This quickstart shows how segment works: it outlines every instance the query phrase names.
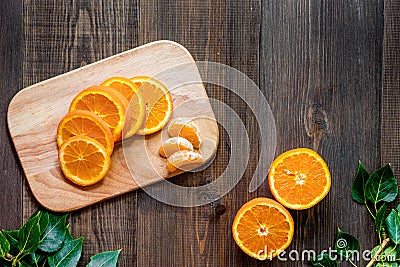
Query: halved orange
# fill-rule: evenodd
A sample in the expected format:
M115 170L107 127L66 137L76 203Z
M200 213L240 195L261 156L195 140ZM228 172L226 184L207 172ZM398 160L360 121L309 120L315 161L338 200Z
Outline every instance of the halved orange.
M127 112L130 114L129 119L126 123L124 130L123 137L126 138L133 136L141 127L145 118L145 110L146 112L144 101L141 93L136 85L130 80L126 78L122 77L111 77L102 83L103 86L107 86L115 89L125 96L129 103Z
M109 128L102 119L95 114L91 112L84 110L76 110L70 112L65 116L63 117L58 126L57 133L57 142L59 147L68 139L74 136L80 135L84 135L93 138L101 143L106 149L110 156L114 147L114 143L112 134Z
M320 155L314 151L306 148L297 148L286 152L277 157L273 162L270 169L268 177L270 191L279 202L286 207L291 209L300 210L309 208L313 206L323 199L329 192L331 184L331 176L327 165Z
M64 142L59 149L59 161L61 169L65 176L67 178L74 183L83 186L87 186L95 184L104 178L110 167L111 161L110 156L104 146L99 142L92 138L85 136L74 136Z
M174 137L179 136L184 138L190 141L195 148L199 148L201 143L198 127L191 119L185 118L177 118L172 120L168 127L168 132L170 136Z
M144 124L141 129L137 130L137 134L144 135L151 134L160 130L166 125L172 115L173 105L172 99L169 90L160 82L156 79L144 76L132 77L131 80L138 88L143 98L146 109L146 114Z
M104 86L93 86L84 90L74 98L70 106L70 111L77 110L85 110L90 111L101 117L110 129L113 135L114 141L119 141L122 137L122 130L123 130L126 118L126 112L128 105L127 99L119 92L111 88Z
M232 231L234 239L237 244L245 253L254 258L261 260L271 259L287 248L290 244L292 240L294 232L294 222L292 217L288 211L284 207L274 200L267 198L255 198L242 206L236 214L232 227Z

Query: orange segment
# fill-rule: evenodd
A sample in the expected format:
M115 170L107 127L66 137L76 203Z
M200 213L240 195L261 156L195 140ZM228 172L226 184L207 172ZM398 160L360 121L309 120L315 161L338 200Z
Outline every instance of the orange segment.
M147 135L156 132L160 130L166 125L170 118L172 114L173 104L172 99L170 93L166 87L160 82L155 79L148 77L142 76L131 78L131 81L138 87L141 94L143 98L146 109L146 113L144 125L136 133L143 135Z
M94 139L86 136L74 136L65 141L61 146L59 150L59 161L61 169L64 174L69 180L78 185L87 186L95 184L104 178L110 167L111 162L109 154L102 144Z
M203 159L201 155L199 153L191 151L178 151L173 154L167 159L167 163L166 168L169 172L173 172L177 169L192 169L197 166L198 166L203 163Z
M115 141L119 141L122 137L122 131L126 118L126 111L128 104L127 100L122 94L115 90L111 88L103 86L93 86L84 90L75 97L72 102L70 107L70 111L77 110L85 110L90 111L94 113L103 119L103 120L111 130L114 140Z
M168 132L170 136L174 137L179 136L184 138L188 140L192 143L195 148L199 148L201 142L198 128L196 124L191 120L186 118L177 118L173 120L172 120L168 127Z
M130 80L126 78L122 77L111 77L103 82L101 85L111 87L115 89L127 98L128 101L131 101L132 98L135 93L138 89L138 87Z
M277 157L273 162L270 169L268 177L270 190L276 199L283 205L289 208L297 210L306 209L312 207L324 198L329 192L331 184L331 177L327 165L320 155L314 151L306 148L298 148L286 152Z
M163 142L159 150L159 154L163 157L169 157L176 152L181 151L187 150L188 151L193 151L193 145L186 139L182 137L172 137Z
M93 138L101 143L106 149L110 156L114 147L114 143L112 134L109 128L102 119L95 114L91 112L83 110L76 110L71 112L70 112L65 116L63 117L58 126L57 133L57 142L59 147L68 139L74 136L81 135L87 136Z
M238 246L247 254L252 257L260 260L271 259L287 248L290 244L292 240L294 232L294 225L293 218L287 210L277 202L268 198L255 198L242 206L235 216L232 228L233 237Z

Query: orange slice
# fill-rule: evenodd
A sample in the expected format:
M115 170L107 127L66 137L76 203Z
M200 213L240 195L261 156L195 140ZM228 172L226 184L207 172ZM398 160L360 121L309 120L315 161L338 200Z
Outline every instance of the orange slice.
M70 112L65 116L63 117L58 126L57 133L57 142L59 147L68 139L74 136L80 135L84 135L93 138L101 143L106 149L110 156L114 147L114 143L112 134L109 128L102 119L95 114L91 112L83 110L76 110L71 112Z
M144 122L146 114L146 110L143 98L141 95L140 91L138 89L132 97L129 104L127 112L129 115L129 119L126 123L124 130L124 138L127 138L132 136L137 133L137 132L142 126Z
M277 157L273 162L270 169L268 177L270 191L279 202L288 208L298 210L310 208L323 199L329 192L331 184L331 177L327 165L320 155L314 151L306 148L298 148L286 152Z
M144 135L151 134L160 130L166 125L172 115L173 105L172 99L170 93L166 87L160 82L155 79L148 77L142 76L131 78L131 81L138 87L141 94L143 98L146 109L146 114L144 124L141 129L137 130L137 134Z
M67 178L74 183L79 185L86 186L92 185L98 182L104 178L110 167L111 161L108 152L102 144L94 139L86 136L74 136L65 141L61 146L59 150L59 161L61 169L65 176Z
M172 137L163 142L159 150L159 154L163 157L169 157L176 152L185 150L188 151L193 151L193 145L186 139L182 137Z
M70 111L77 110L85 110L90 111L94 113L104 120L111 131L115 142L121 140L122 136L122 132L126 118L126 111L128 104L127 100L122 94L115 90L111 88L104 86L93 86L84 90L75 97L72 102L70 106Z
M172 120L168 127L168 132L170 136L174 137L179 136L184 138L188 140L192 143L195 148L199 148L201 143L199 132L197 125L191 120L186 118L177 118L173 120Z
M125 96L129 103L129 106L127 112L129 113L130 117L128 121L126 121L123 135L125 139L132 136L141 128L145 118L145 106L143 98L137 86L130 80L126 78L122 77L111 77L102 83L103 86L111 87L115 89Z
M177 169L192 169L197 166L198 166L203 163L203 159L201 155L199 153L191 151L179 151L172 154L169 158L168 156L166 168L169 172L173 172Z
M268 198L255 198L242 206L237 213L233 221L232 231L234 239L237 244L245 253L254 258L261 260L271 259L287 248L290 244L292 240L294 232L294 224L293 219L289 212L281 205L277 202Z
M126 78L122 77L111 77L103 82L101 85L111 87L117 90L118 91L127 98L128 101L130 101L138 89L138 87L130 80Z

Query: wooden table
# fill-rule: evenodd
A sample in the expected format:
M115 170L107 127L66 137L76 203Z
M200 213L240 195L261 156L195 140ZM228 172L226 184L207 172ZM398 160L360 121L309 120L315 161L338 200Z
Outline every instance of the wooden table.
M364 208L351 201L350 189L359 159L371 170L390 162L396 173L400 175L400 4L400 0L292 1L272 0L268 1L158 0L85 1L19 0L13 1L0 1L0 84L2 93L0 99L0 189L0 228L10 229L18 227L39 207L28 187L7 129L6 116L9 102L18 91L27 86L154 40L169 39L183 44L198 61L213 61L229 65L243 72L257 83L271 106L276 121L277 133L277 154L295 147L307 147L315 149L326 159L332 174L332 189L328 196L316 206L306 211L291 211L295 221L295 236L290 249L319 251L333 245L338 227L360 238L361 249L368 249L377 243L372 222ZM257 122L252 113L242 100L229 91L213 86L207 86L208 95L227 104L237 112L248 130L252 152L246 172L235 188L216 203L194 208L182 208L169 206L155 200L141 190L71 213L69 220L74 236L85 235L82 267L86 264L90 256L100 251L124 248L118 266L310 266L306 261L278 262L258 262L248 257L235 245L231 233L231 226L235 213L243 203L257 196L271 196L265 183L255 192L249 193L248 187L258 159L258 137ZM218 177L228 162L231 144L226 133L221 129L220 145L215 162L203 172L183 175L172 179L174 183L187 186L202 185Z

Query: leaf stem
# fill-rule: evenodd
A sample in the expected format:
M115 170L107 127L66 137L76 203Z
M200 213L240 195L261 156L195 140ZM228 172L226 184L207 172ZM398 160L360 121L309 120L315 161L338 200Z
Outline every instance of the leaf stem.
M359 267L350 259L348 259L348 260L352 266L357 267Z
M380 231L378 232L379 242L380 246L382 246L382 239Z
M387 238L383 240L382 244L378 250L372 258L370 262L368 263L366 267L372 267L377 261L379 256L382 252L387 246L390 242L390 238Z
M392 249L388 254L389 255L393 253L394 250L395 252L397 245L396 243L395 245Z
M12 267L16 267L17 265L17 258L16 256L12 262Z
M375 216L372 212L367 203L366 201L365 203L364 203L366 207L370 214L373 218L375 221Z

